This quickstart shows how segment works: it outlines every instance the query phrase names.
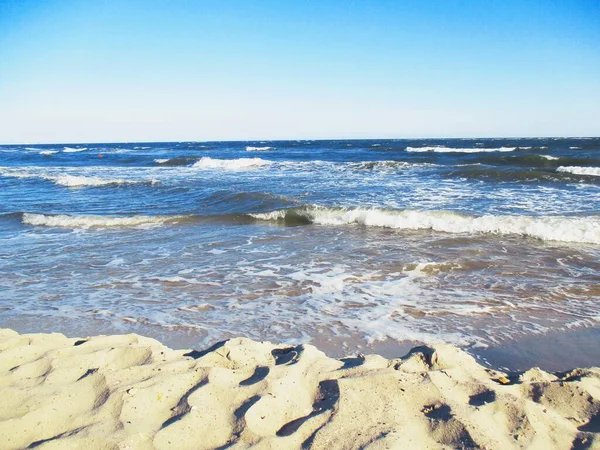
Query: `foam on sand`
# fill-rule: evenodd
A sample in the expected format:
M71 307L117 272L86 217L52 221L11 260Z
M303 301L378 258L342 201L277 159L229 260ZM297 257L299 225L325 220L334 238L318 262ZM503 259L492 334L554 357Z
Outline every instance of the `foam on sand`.
M557 172L570 173L577 175L600 176L600 168L596 167L592 167L570 166L561 166L557 168Z
M172 350L154 340L133 334L72 339L56 333L21 335L6 329L0 331L0 384L4 393L0 408L0 441L6 450L34 447L45 441L55 448L154 448L158 449L257 448L313 449L336 448L485 448L489 449L548 448L597 448L600 443L596 422L600 409L600 368L574 370L568 374L556 375L533 368L518 376L484 368L463 351L445 344L416 348L402 358L390 360L374 355L332 359L311 345L276 345L237 337L202 351Z
M229 159L215 159L208 157L203 157L195 163L194 163L192 167L200 169L213 170L238 171L257 169L258 168L270 165L273 162L257 158L242 158L227 160Z
M146 225L160 225L169 222L176 222L185 220L186 216L126 216L122 217L112 216L84 215L79 216L63 215L49 215L29 213L23 213L22 222L29 225L53 227L74 228L88 228L95 227L99 228L112 227L134 227Z
M408 152L433 152L448 153L452 152L461 153L471 153L494 152L509 152L513 151L517 149L517 147L510 147L488 148L454 148L442 146L427 146L423 147L407 147L406 150Z
M261 147L250 146L246 146L246 151L267 151L274 150L274 147L267 146Z
M506 235L520 235L550 241L600 244L600 217L526 216L521 215L507 216L490 215L474 216L445 211L411 210L389 210L373 208L333 208L312 206L307 207L278 210L266 213L250 214L254 219L273 221L296 221L327 225L338 225L357 224L369 227L379 227L410 230L430 230L449 233L486 233Z

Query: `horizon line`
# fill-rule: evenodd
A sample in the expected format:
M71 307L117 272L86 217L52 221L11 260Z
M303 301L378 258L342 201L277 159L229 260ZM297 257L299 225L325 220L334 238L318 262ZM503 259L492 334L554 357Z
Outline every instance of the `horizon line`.
M205 140L170 140L148 141L90 141L68 142L42 142L0 143L0 146L9 146L14 145L18 146L29 145L53 145L110 144L156 144L179 143L215 143L238 142L286 142L309 141L319 142L320 141L373 141L378 140L382 141L407 140L447 140L451 139L462 140L493 139L499 140L520 139L600 139L600 136L571 136L553 135L551 136L482 136L460 137L447 136L429 137L413 137L375 138L310 138L294 139L290 138L284 139L227 139Z

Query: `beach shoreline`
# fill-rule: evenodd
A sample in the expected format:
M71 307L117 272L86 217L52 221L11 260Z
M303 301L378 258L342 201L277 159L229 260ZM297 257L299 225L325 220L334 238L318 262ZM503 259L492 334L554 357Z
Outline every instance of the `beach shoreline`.
M600 444L598 421L600 414L600 368L576 369L556 375L534 368L521 373L506 373L481 366L474 358L458 348L443 344L417 347L401 358L388 359L375 355L356 355L338 359L330 358L312 345L278 345L236 337L203 350L172 350L153 339L133 334L72 338L59 334L19 334L7 328L0 330L0 384L4 393L0 408L0 448L250 448L521 448L598 448Z

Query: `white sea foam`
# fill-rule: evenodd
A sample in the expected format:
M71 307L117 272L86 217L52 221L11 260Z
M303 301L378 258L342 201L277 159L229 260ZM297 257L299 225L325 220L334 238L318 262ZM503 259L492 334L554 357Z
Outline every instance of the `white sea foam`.
M51 155L59 152L55 150L46 150L44 151L40 151L39 154L42 155Z
M539 156L548 160L558 160L559 158L560 157L556 157L548 155L539 155Z
M72 153L79 152L87 150L87 148L78 148L64 147L63 152L68 153Z
M44 173L36 173L14 169L10 169L0 168L0 175L15 178L38 178L53 182L58 185L69 187L100 186L145 183L158 183L154 180L133 180L106 178L64 174L59 175Z
M171 160L168 158L166 159L154 159L154 162L158 164L163 164L168 162Z
M135 227L143 225L159 225L168 222L176 222L185 218L185 216L133 216L121 217L109 216L87 215L78 216L62 215L49 215L28 213L24 213L22 219L22 223L32 225L53 227L76 228L86 228L97 227L101 228L108 227Z
M265 151L274 150L274 147L266 146L260 147L250 146L246 146L246 151Z
M25 150L32 151L37 151L41 150L40 148L30 147L24 147Z
M419 167L437 167L437 164L427 163L411 163L403 161L385 160L383 161L371 161L353 162L345 163L344 165L352 169L361 169L382 170L414 168Z
M557 172L570 173L578 175L600 176L600 168L596 167L592 167L570 166L561 166L557 168Z
M273 162L257 158L243 158L227 160L228 159L215 159L208 157L203 157L195 163L194 163L192 167L201 169L214 170L219 169L229 171L237 171L250 170L270 165Z
M262 220L280 220L294 216L303 218L315 224L332 225L358 224L366 226L413 230L422 230L426 229L449 233L486 233L506 235L520 235L550 241L600 244L600 217L526 216L519 215L511 216L499 216L495 215L473 216L444 211L391 210L360 208L330 208L314 206L289 210L278 210L266 213L250 214L254 218Z
M455 148L440 146L427 146L423 147L407 147L406 150L408 152L434 152L447 153L451 152L464 153L497 152L510 152L516 150L517 147L510 147L488 148Z
M127 184L133 184L140 183L140 181L136 181L121 179L111 179L96 177L92 177L69 175L61 175L57 176L45 176L42 178L52 181L61 186L73 187L96 186L116 185Z

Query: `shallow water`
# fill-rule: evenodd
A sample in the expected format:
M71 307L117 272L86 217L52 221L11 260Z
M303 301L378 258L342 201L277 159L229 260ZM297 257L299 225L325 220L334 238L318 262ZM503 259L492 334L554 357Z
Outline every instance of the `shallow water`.
M409 343L451 342L481 353L546 336L568 336L600 328L600 139L298 141L274 142L0 146L0 324L22 331L62 331L70 334L142 332L173 346L203 346L228 337L240 335L279 342L313 342L333 355L374 351L390 356ZM600 355L587 351L585 365L600 364Z

